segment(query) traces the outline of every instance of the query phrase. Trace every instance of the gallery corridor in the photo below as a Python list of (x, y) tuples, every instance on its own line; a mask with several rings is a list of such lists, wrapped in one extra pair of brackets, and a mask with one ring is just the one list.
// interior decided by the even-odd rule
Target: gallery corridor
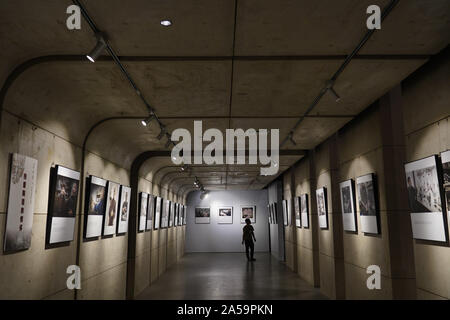
[(318, 290), (309, 285), (282, 263), (276, 260), (268, 253), (256, 253), (256, 261), (252, 263), (247, 262), (244, 253), (191, 253), (185, 255), (180, 261), (165, 273), (150, 287), (143, 291), (136, 299), (141, 300), (147, 299), (152, 300), (251, 300), (282, 300), (327, 299)]

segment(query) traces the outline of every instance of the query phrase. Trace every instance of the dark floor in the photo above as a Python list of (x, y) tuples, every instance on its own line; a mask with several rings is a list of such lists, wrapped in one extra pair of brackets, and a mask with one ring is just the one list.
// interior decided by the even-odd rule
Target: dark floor
[(245, 254), (239, 253), (191, 253), (184, 256), (180, 262), (172, 267), (153, 284), (137, 297), (138, 300), (148, 299), (153, 300), (201, 300), (205, 299), (220, 300), (254, 300), (275, 299), (279, 300), (300, 299), (326, 299), (319, 291), (308, 284), (284, 265), (276, 260), (268, 253), (255, 254), (256, 262), (246, 262)]

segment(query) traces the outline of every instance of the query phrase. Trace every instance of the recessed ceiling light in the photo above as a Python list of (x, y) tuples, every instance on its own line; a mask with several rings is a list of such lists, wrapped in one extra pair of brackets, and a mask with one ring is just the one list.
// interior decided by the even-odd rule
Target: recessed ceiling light
[(167, 27), (172, 25), (172, 22), (170, 20), (164, 19), (166, 20), (163, 20), (159, 23), (163, 26), (166, 26)]

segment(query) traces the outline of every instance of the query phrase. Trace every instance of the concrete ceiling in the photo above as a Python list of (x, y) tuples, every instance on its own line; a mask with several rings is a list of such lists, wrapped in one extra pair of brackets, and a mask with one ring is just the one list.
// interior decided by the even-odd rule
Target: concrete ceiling
[[(112, 45), (144, 95), (170, 130), (182, 127), (192, 131), (193, 120), (203, 120), (203, 128), (217, 128), (223, 131), (227, 128), (280, 128), (280, 140), (285, 137), (347, 55), (352, 51), (366, 31), (365, 23), (367, 6), (374, 3), (369, 0), (312, 1), (292, 0), (275, 1), (263, 0), (198, 0), (194, 2), (179, 0), (136, 0), (124, 2), (117, 0), (83, 0), (86, 8), (101, 30), (107, 33)], [(24, 118), (81, 146), (88, 132), (96, 123), (110, 117), (124, 117), (103, 123), (94, 130), (86, 145), (89, 150), (128, 169), (135, 157), (144, 151), (165, 149), (165, 141), (155, 139), (160, 130), (154, 126), (146, 128), (139, 125), (139, 118), (147, 115), (146, 109), (115, 64), (109, 60), (94, 63), (73, 58), (62, 61), (55, 59), (29, 67), (14, 82), (8, 92), (3, 106), (6, 111)], [(448, 44), (450, 32), (450, 0), (402, 0), (361, 51), (362, 56), (351, 61), (334, 86), (343, 99), (338, 103), (327, 93), (293, 135), (297, 145), (286, 144), (283, 149), (311, 149), (319, 144), (386, 92), (405, 78)], [(17, 0), (0, 2), (1, 83), (20, 64), (30, 59), (47, 55), (85, 55), (95, 44), (95, 37), (84, 19), (80, 31), (68, 31), (65, 25), (66, 8), (73, 3), (68, 0)], [(155, 182), (184, 194), (192, 189), (193, 176), (197, 176), (207, 189), (259, 189), (277, 177), (259, 177), (259, 166), (228, 165), (218, 166), (194, 166), (189, 173), (183, 173), (167, 158), (151, 158), (141, 169), (141, 175)], [(303, 156), (281, 156), (279, 175)], [(158, 23), (166, 17), (174, 22), (170, 28), (163, 27)], [(386, 6), (389, 0), (376, 1), (380, 7)]]

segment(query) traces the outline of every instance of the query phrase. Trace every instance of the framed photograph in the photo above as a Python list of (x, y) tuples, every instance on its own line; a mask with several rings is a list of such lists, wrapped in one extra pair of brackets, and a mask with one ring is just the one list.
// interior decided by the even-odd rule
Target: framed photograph
[(103, 226), (103, 236), (113, 235), (116, 232), (117, 216), (119, 208), (119, 199), (120, 185), (114, 182), (108, 181), (106, 208), (104, 221)]
[(168, 217), (169, 217), (168, 227), (170, 228), (174, 226), (175, 212), (175, 203), (173, 201), (169, 201), (170, 206), (169, 207), (169, 213)]
[(250, 219), (252, 224), (255, 224), (256, 222), (256, 206), (252, 205), (245, 205), (241, 206), (241, 223), (243, 223), (244, 225), (246, 218)]
[(177, 203), (175, 203), (175, 210), (174, 221), (174, 225), (175, 227), (178, 226), (179, 216), (179, 204)]
[(146, 231), (152, 230), (153, 223), (155, 210), (155, 198), (153, 195), (149, 195), (148, 198), (148, 203), (146, 221)]
[(71, 241), (74, 239), (74, 235), (78, 198), (80, 176), (80, 172), (75, 171), (61, 166), (56, 166), (55, 169), (56, 177), (52, 182), (50, 196), (51, 194), (48, 216), (48, 231), (49, 231), (47, 239), (49, 244), (52, 244)]
[(182, 224), (182, 212), (181, 214), (182, 208), (182, 206), (179, 202), (178, 207), (178, 226), (181, 226)]
[(411, 212), (411, 219), (414, 239), (428, 240), (446, 242), (446, 236), (442, 203), (443, 199), (439, 179), (437, 165), (437, 156), (432, 156), (405, 164), (406, 181), (409, 205)]
[(354, 183), (353, 179), (350, 179), (340, 183), (340, 191), (341, 205), (343, 221), (343, 229), (346, 231), (357, 232), (356, 211), (355, 200)]
[(94, 176), (90, 176), (86, 192), (87, 199), (85, 202), (85, 216), (84, 235), (85, 239), (100, 237), (102, 235), (103, 225), (103, 221), (105, 212), (107, 195), (107, 181), (103, 179)]
[(35, 201), (35, 194), (37, 174), (37, 170), (38, 160), (15, 153), (12, 156), (7, 213), (5, 234), (3, 252), (12, 252), (29, 249), (31, 245), (33, 220)]
[(327, 229), (328, 227), (328, 218), (327, 197), (327, 189), (324, 187), (321, 188), (316, 190), (317, 209), (318, 211), (319, 227), (322, 229)]
[(195, 210), (195, 223), (198, 224), (209, 224), (210, 222), (210, 207), (196, 207)]
[(139, 209), (138, 230), (138, 232), (144, 232), (146, 229), (147, 224), (148, 204), (149, 194), (142, 191), (139, 195), (139, 204), (140, 202)]
[(130, 211), (131, 189), (131, 188), (126, 186), (121, 186), (121, 194), (120, 199), (119, 216), (118, 223), (117, 234), (124, 234), (128, 231), (129, 209)]
[(302, 226), (301, 215), (300, 206), (300, 197), (294, 197), (294, 205), (295, 217), (296, 227), (301, 228)]
[(161, 219), (161, 228), (168, 228), (169, 222), (170, 206), (170, 202), (171, 201), (162, 199), (162, 204), (163, 204), (162, 208)]
[(380, 234), (379, 213), (376, 197), (376, 184), (375, 175), (372, 173), (357, 178), (356, 181), (357, 198), (358, 198), (357, 204), (358, 210), (360, 214), (362, 232), (366, 233), (375, 234)]
[(300, 197), (301, 218), (301, 220), (303, 229), (304, 228), (309, 228), (309, 211), (308, 194), (302, 194)]
[(441, 153), (441, 159), (443, 171), (443, 182), (444, 186), (450, 186), (450, 150), (446, 151)]
[(154, 227), (155, 230), (159, 229), (162, 225), (161, 221), (162, 207), (162, 200), (164, 200), (160, 197), (155, 197), (155, 202)]
[(269, 203), (267, 206), (268, 216), (268, 220), (269, 224), (272, 224), (272, 217), (271, 206)]
[(219, 207), (218, 210), (218, 223), (221, 224), (233, 224), (233, 207), (229, 206), (231, 207)]
[(289, 225), (288, 214), (289, 214), (288, 209), (288, 202), (287, 200), (283, 200), (282, 202), (283, 216), (283, 222), (284, 226), (288, 226)]
[(183, 207), (184, 211), (183, 209), (183, 224), (186, 225), (187, 225), (187, 207), (185, 204)]

